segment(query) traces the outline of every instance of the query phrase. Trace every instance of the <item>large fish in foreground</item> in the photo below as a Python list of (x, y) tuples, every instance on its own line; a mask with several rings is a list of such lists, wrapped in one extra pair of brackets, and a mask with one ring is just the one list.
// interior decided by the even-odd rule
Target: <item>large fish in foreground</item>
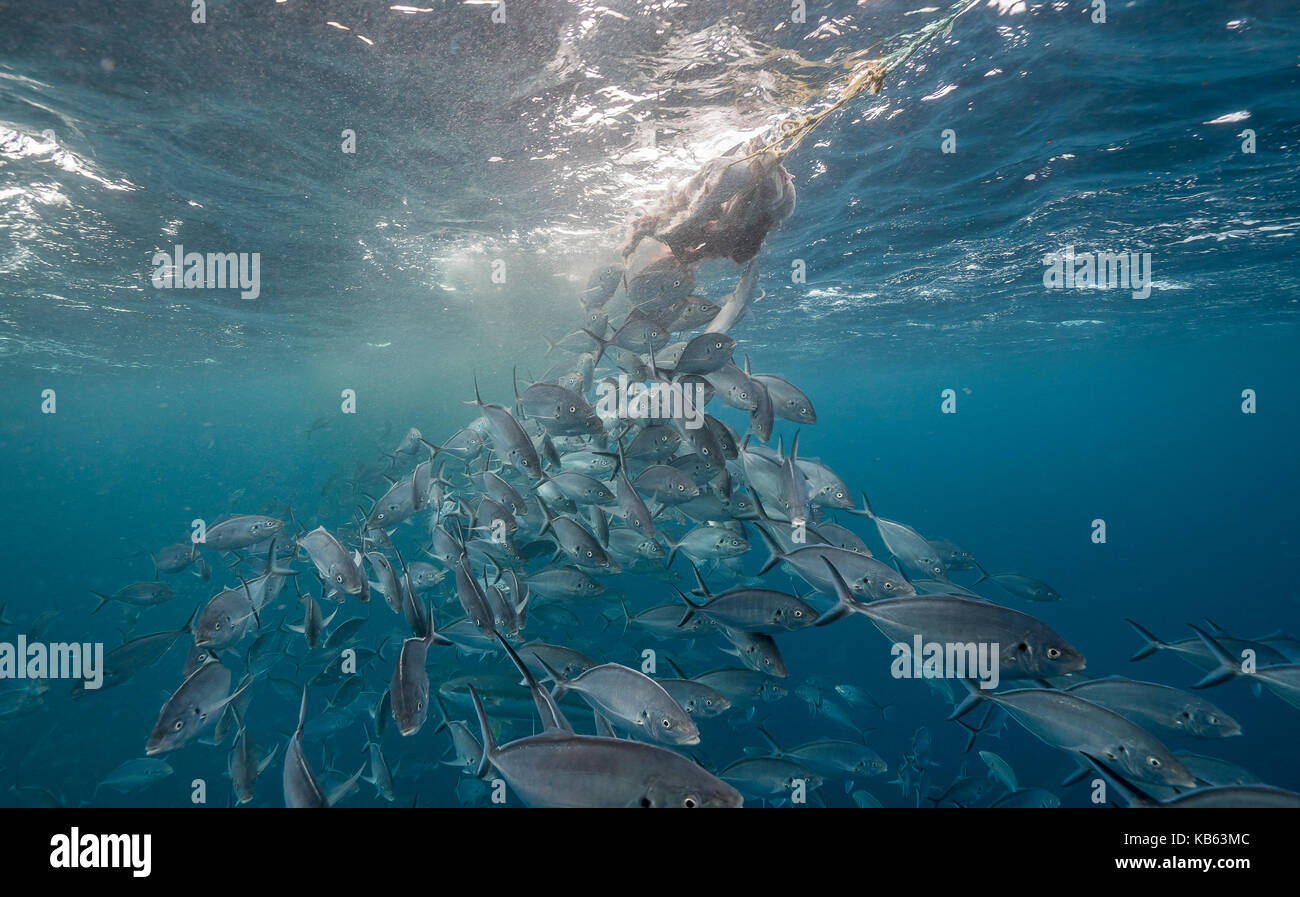
[(970, 693), (949, 719), (958, 719), (981, 702), (990, 702), (999, 707), (1029, 732), (1046, 744), (1084, 758), (1092, 757), (1121, 772), (1130, 779), (1161, 785), (1192, 788), (1196, 783), (1195, 778), (1170, 750), (1145, 730), (1116, 713), (1070, 693), (1051, 689), (1021, 689), (995, 694), (988, 693), (969, 680), (962, 680)]
[(529, 807), (682, 807), (742, 807), (743, 799), (736, 789), (685, 757), (667, 749), (637, 741), (575, 734), (556, 728), (498, 746), (476, 689), (469, 687), (480, 729), (484, 753), (477, 773), (480, 778), (492, 767), (504, 778), (512, 791)]
[(855, 599), (837, 569), (827, 560), (826, 566), (835, 584), (837, 605), (816, 620), (819, 627), (854, 612), (864, 615), (891, 641), (910, 646), (917, 635), (926, 643), (998, 645), (999, 677), (1006, 679), (1043, 679), (1085, 669), (1085, 660), (1082, 654), (1045, 624), (1033, 617), (1011, 609), (966, 598), (944, 595), (917, 596), (864, 603)]

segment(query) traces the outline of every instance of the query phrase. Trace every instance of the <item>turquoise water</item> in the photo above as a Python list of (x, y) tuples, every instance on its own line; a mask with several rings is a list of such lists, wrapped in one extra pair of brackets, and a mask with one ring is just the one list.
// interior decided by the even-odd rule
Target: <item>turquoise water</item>
[[(221, 587), (238, 583), (213, 551), (209, 583), (187, 572), (165, 576), (177, 597), (136, 617), (90, 596), (154, 577), (147, 550), (187, 540), (193, 518), (292, 510), (303, 528), (345, 529), (383, 479), (352, 488), (358, 465), (380, 465), (411, 425), (437, 443), (471, 421), (475, 378), (486, 400), (510, 405), (512, 370), (538, 376), (554, 361), (545, 344), (577, 327), (586, 274), (617, 249), (622, 211), (794, 106), (793, 82), (827, 75), (762, 53), (783, 46), (816, 60), (918, 27), (906, 4), (809, 6), (809, 25), (783, 24), (755, 5), (704, 3), (684, 9), (549, 4), (494, 27), (488, 6), (449, 6), (407, 15), (383, 5), (317, 6), (212, 2), (203, 26), (161, 3), (108, 17), (92, 4), (8, 8), (0, 46), (0, 459), (8, 581), (0, 638), (13, 639), (49, 610), (48, 641), (103, 641), (177, 628)], [(1132, 3), (1094, 25), (1083, 10), (978, 6), (887, 80), (882, 95), (858, 98), (788, 157), (799, 204), (758, 256), (764, 296), (732, 333), (757, 370), (786, 376), (815, 402), (819, 423), (801, 428), (800, 455), (822, 459), (883, 515), (967, 548), (990, 572), (1020, 572), (1051, 583), (1063, 600), (1029, 604), (983, 582), (975, 591), (1044, 620), (1087, 656), (1089, 676), (1123, 675), (1188, 688), (1202, 672), (1170, 655), (1129, 662), (1141, 644), (1125, 617), (1173, 641), (1207, 618), (1241, 639), (1298, 628), (1296, 329), (1297, 14), (1285, 4)], [(889, 677), (888, 642), (858, 617), (777, 638), (789, 670), (785, 699), (701, 722), (702, 744), (683, 751), (716, 771), (762, 744), (759, 721), (784, 747), (817, 738), (864, 739), (891, 767), (882, 777), (829, 777), (809, 802), (852, 806), (844, 781), (891, 807), (916, 803), (892, 781), (922, 726), (934, 739), (927, 788), (986, 771), (944, 702), (922, 685)], [(125, 684), (75, 700), (55, 681), (28, 714), (0, 721), (0, 803), (186, 805), (197, 777), (223, 805), (229, 741), (166, 753), (171, 776), (125, 793), (94, 787), (120, 763), (140, 755), (163, 700), (181, 683), (185, 641)], [(388, 648), (363, 671), (363, 695), (346, 709), (324, 713), (335, 684), (312, 689), (309, 718), (344, 718), (334, 738), (308, 731), (305, 754), (323, 779), (355, 771), (405, 623), (380, 602), (347, 601), (336, 621), (366, 615), (358, 645)], [(1242, 724), (1242, 736), (1214, 741), (1167, 737), (1167, 745), (1231, 760), (1276, 787), (1300, 789), (1291, 755), (1300, 716), (1278, 697), (1234, 681), (1203, 692)], [(608, 596), (570, 606), (578, 624), (536, 619), (523, 636), (570, 644), (599, 660), (638, 666), (648, 646), (694, 673), (735, 664), (712, 640), (662, 643), (622, 631), (619, 603)], [(390, 722), (380, 739), (402, 804), (457, 805), (467, 799), (459, 770), (434, 765), (450, 747), (433, 711), (421, 732), (404, 739)], [(261, 253), (261, 296), (249, 302), (228, 291), (154, 291), (151, 254), (178, 244), (200, 251)], [(1151, 253), (1154, 289), (1142, 300), (1123, 290), (1045, 291), (1041, 257), (1065, 249)], [(1051, 789), (1067, 807), (1088, 804), (1087, 785), (1060, 786), (1074, 762), (1011, 724), (976, 743), (1013, 765), (1022, 786)], [(245, 723), (257, 744), (280, 751), (258, 784), (253, 805), (282, 806), (281, 761), (298, 702), (265, 681), (255, 683)], [(855, 729), (810, 713), (799, 687), (835, 701), (835, 684), (858, 684), (891, 710), (850, 707)], [(443, 648), (430, 652), (430, 680), (510, 670), (499, 655), (477, 660)], [(637, 609), (678, 600), (660, 579), (622, 575), (605, 580)], [(700, 267), (698, 293), (721, 302), (740, 274), (735, 264), (712, 261)], [(294, 665), (306, 646), (294, 634), (271, 677), (300, 687), (314, 672)], [(260, 621), (267, 628), (302, 616), (290, 586)], [(423, 516), (392, 536), (408, 561), (427, 540)], [(461, 615), (455, 598), (433, 591), (439, 626)], [(869, 520), (838, 515), (887, 558)], [(386, 804), (367, 783), (343, 805)], [(766, 556), (754, 533), (744, 572), (754, 574)], [(795, 424), (779, 420), (770, 444), (793, 439)], [(340, 414), (342, 390), (356, 390), (357, 414)], [(247, 640), (223, 661), (240, 677)], [(745, 415), (709, 407), (744, 435)], [(956, 390), (957, 413), (941, 414), (942, 390)], [(340, 152), (342, 130), (356, 131), (358, 152)], [(943, 129), (956, 131), (957, 152), (940, 152)], [(793, 260), (806, 262), (808, 283), (791, 283)], [(57, 413), (40, 413), (45, 389), (56, 391)], [(781, 568), (765, 577), (772, 589), (792, 586)], [(498, 257), (510, 272), (504, 285), (488, 277)], [(1257, 412), (1242, 414), (1244, 389), (1256, 391)], [(1106, 544), (1091, 540), (1096, 518), (1106, 520)]]

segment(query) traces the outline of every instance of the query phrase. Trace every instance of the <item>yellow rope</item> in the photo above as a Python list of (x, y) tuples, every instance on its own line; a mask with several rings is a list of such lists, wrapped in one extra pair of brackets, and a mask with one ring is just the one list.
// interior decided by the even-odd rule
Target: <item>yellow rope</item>
[(775, 154), (775, 162), (783, 161), (807, 136), (827, 118), (863, 93), (879, 94), (887, 75), (938, 34), (950, 32), (954, 20), (976, 4), (980, 0), (961, 0), (949, 9), (948, 13), (908, 36), (908, 42), (894, 52), (882, 58), (870, 60), (857, 74), (853, 75), (840, 98), (833, 104), (822, 111), (797, 118), (784, 119), (776, 126), (780, 136), (732, 164), (745, 162), (763, 154)]

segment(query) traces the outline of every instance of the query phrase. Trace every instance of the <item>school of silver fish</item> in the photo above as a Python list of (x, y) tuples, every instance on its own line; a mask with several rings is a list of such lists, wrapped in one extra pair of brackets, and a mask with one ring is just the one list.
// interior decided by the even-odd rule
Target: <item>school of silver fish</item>
[[(795, 685), (778, 644), (795, 631), (860, 626), (864, 656), (886, 657), (888, 641), (998, 644), (999, 691), (942, 679), (918, 681), (948, 699), (969, 743), (1011, 720), (1078, 766), (1071, 782), (1096, 773), (1126, 805), (1163, 807), (1300, 806), (1300, 795), (1262, 783), (1240, 766), (1163, 745), (1170, 733), (1211, 741), (1241, 734), (1241, 725), (1199, 692), (1117, 676), (1089, 679), (1083, 652), (1022, 607), (1062, 598), (1049, 584), (1015, 573), (988, 574), (967, 550), (880, 515), (828, 466), (802, 453), (819, 418), (800, 387), (741, 353), (733, 332), (759, 298), (757, 257), (765, 236), (795, 208), (790, 173), (756, 144), (736, 147), (637, 218), (619, 258), (591, 274), (570, 323), (547, 338), (554, 364), (537, 379), (494, 385), (506, 402), (486, 402), (476, 385), (470, 421), (435, 442), (412, 426), (365, 477), (387, 487), (349, 520), (322, 521), (309, 531), (291, 512), (232, 515), (209, 526), (201, 542), (174, 544), (152, 554), (156, 577), (96, 597), (140, 615), (176, 597), (163, 575), (227, 580), (180, 630), (133, 636), (106, 654), (105, 686), (115, 686), (154, 666), (178, 642), (190, 644), (180, 681), (141, 740), (144, 755), (116, 767), (96, 788), (124, 794), (167, 777), (169, 752), (229, 742), (230, 802), (327, 808), (347, 799), (364, 780), (386, 801), (418, 799), (398, 792), (381, 740), (425, 735), (431, 762), (460, 770), (455, 801), (484, 804), (495, 780), (525, 806), (730, 807), (820, 802), (818, 790), (834, 780), (863, 808), (880, 803), (854, 783), (891, 770), (854, 721), (850, 708), (886, 712), (859, 683)], [(1240, 678), (1300, 709), (1300, 641), (1280, 633), (1244, 640), (1211, 625), (1168, 643), (1130, 620), (1144, 642), (1134, 659), (1169, 651), (1203, 671), (1199, 689)], [(1049, 789), (1021, 786), (1011, 765), (988, 749), (949, 782), (934, 782), (930, 731), (922, 728), (894, 773), (905, 801), (918, 806), (1056, 807), (1061, 799)], [(798, 739), (772, 732), (755, 711), (765, 702), (803, 700), (815, 719), (836, 722), (855, 737)], [(270, 690), (300, 710), (292, 733), (262, 732), (260, 748), (246, 724), (250, 699)], [(617, 391), (621, 378), (679, 398), (676, 414), (651, 417), (599, 400)], [(708, 258), (744, 265), (735, 289), (716, 303), (696, 294), (696, 267)], [(751, 743), (728, 764), (700, 761), (710, 727), (728, 723)], [(333, 734), (361, 728), (365, 747), (357, 769), (332, 746)], [(0, 696), (0, 719), (30, 713), (40, 694), (15, 690)], [(744, 434), (713, 414), (722, 405), (749, 416)], [(878, 537), (886, 552), (875, 555), (854, 520)], [(263, 775), (279, 757), (281, 793)], [(286, 602), (297, 610), (277, 623), (267, 617)], [(653, 583), (650, 588), (622, 588), (633, 575)], [(778, 588), (774, 569), (802, 586)], [(642, 665), (647, 643), (662, 663)]]

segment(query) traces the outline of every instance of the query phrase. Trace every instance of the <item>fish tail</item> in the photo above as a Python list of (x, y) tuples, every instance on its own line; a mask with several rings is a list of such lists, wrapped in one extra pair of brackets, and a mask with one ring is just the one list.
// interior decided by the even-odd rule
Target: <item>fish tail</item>
[(680, 549), (680, 542), (674, 542), (665, 535), (665, 539), (671, 547), (665, 563), (665, 569), (671, 568), (673, 562)]
[(827, 558), (823, 557), (822, 559), (833, 580), (837, 602), (835, 606), (817, 618), (815, 626), (826, 625), (851, 614), (859, 606), (859, 602), (853, 597), (841, 574)]
[(683, 616), (678, 624), (678, 628), (685, 626), (696, 614), (696, 613), (701, 606), (691, 601), (689, 597), (674, 585), (669, 587), (671, 587), (678, 595), (686, 605)]
[[(769, 557), (759, 571), (758, 576), (763, 576), (780, 562), (783, 558), (785, 553), (777, 542), (763, 526), (755, 524), (755, 527), (769, 552)], [(755, 503), (758, 507), (758, 501), (755, 495)]]
[(987, 725), (994, 709), (991, 705), (986, 711), (983, 719), (978, 726), (973, 727), (961, 720), (957, 720), (958, 724), (967, 729), (970, 734), (965, 747), (964, 752), (968, 754), (974, 745), (976, 737), (980, 734)]
[(861, 494), (863, 502), (863, 508), (859, 509), (853, 508), (845, 509), (845, 513), (857, 516), (866, 517), (870, 519), (874, 519), (875, 515), (865, 491), (862, 491)]
[(623, 621), (623, 630), (622, 635), (626, 636), (627, 630), (632, 618), (628, 607), (625, 594), (620, 594), (619, 599)]
[(92, 614), (99, 612), (108, 602), (112, 600), (110, 597), (91, 590), (91, 594), (95, 595), (99, 599), (99, 603), (91, 613)]
[(598, 349), (593, 362), (593, 367), (599, 364), (611, 342), (597, 335), (585, 327), (581, 330), (588, 335), (592, 340), (596, 342)]
[(1213, 637), (1204, 630), (1193, 624), (1189, 624), (1197, 635), (1210, 651), (1218, 665), (1191, 687), (1196, 688), (1205, 688), (1225, 682), (1242, 674), (1240, 661), (1231, 654)]
[(1146, 644), (1130, 657), (1130, 661), (1136, 661), (1152, 655), (1167, 645), (1161, 640), (1133, 620), (1126, 617), (1126, 622), (1145, 640)]
[(569, 691), (567, 686), (569, 681), (563, 674), (556, 670), (541, 657), (539, 653), (534, 655), (549, 677), (554, 681), (555, 685), (551, 695), (555, 701), (558, 701)]
[[(983, 701), (988, 700), (987, 696), (982, 692), (978, 683), (970, 679), (960, 679), (962, 683), (968, 692), (967, 696), (956, 708), (948, 718), (950, 720), (956, 720), (963, 716)], [(973, 738), (970, 743), (973, 744)]]

